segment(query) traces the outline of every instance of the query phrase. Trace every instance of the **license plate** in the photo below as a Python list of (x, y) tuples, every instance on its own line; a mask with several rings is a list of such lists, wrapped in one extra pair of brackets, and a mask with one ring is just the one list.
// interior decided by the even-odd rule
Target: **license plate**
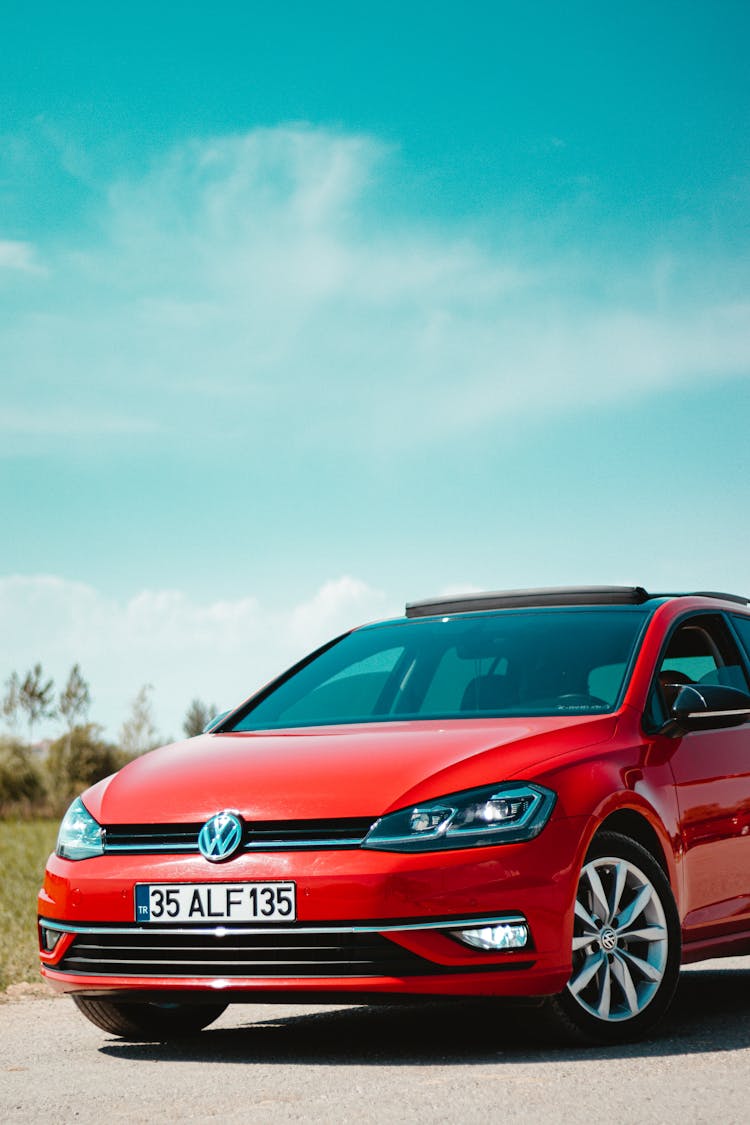
[(267, 922), (294, 921), (296, 917), (296, 888), (293, 882), (264, 883), (158, 884), (138, 884), (135, 888), (135, 920), (140, 923), (159, 923)]

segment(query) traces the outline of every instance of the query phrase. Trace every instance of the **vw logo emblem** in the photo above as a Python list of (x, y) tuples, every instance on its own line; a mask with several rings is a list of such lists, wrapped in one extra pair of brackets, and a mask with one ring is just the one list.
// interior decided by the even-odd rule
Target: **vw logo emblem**
[(610, 952), (614, 950), (618, 943), (617, 933), (610, 927), (604, 927), (601, 931), (599, 936), (602, 949), (606, 952)]
[(201, 854), (208, 860), (212, 862), (219, 862), (227, 859), (235, 854), (242, 842), (243, 834), (243, 825), (239, 816), (229, 811), (223, 811), (210, 818), (202, 827), (198, 836), (198, 847)]

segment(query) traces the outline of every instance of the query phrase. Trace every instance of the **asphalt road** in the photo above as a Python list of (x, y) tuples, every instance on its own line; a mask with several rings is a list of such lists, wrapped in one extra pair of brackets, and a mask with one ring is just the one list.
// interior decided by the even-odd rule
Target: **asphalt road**
[(251, 1122), (398, 1122), (411, 1123), (511, 1121), (607, 1123), (746, 1123), (750, 1117), (750, 957), (702, 964), (684, 972), (671, 1017), (648, 1042), (612, 1049), (558, 1048), (516, 1012), (472, 1004), (435, 1003), (391, 1008), (233, 1006), (208, 1030), (181, 1045), (134, 1044), (106, 1035), (87, 1022), (66, 998), (21, 997), (0, 1004), (0, 1122), (120, 1122), (186, 1121)]

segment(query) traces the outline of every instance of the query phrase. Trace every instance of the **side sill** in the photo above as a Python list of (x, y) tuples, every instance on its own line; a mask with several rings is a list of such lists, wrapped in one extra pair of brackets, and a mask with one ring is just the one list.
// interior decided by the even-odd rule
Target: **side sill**
[(684, 944), (682, 950), (681, 964), (686, 965), (714, 958), (742, 956), (750, 955), (750, 931), (715, 938), (706, 939)]

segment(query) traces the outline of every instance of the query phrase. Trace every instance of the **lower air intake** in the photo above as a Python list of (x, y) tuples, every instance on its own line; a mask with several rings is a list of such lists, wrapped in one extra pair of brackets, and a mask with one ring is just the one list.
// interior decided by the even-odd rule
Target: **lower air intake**
[(138, 931), (128, 934), (89, 934), (77, 936), (57, 968), (61, 972), (104, 976), (137, 977), (313, 978), (318, 977), (394, 977), (428, 975), (447, 970), (422, 959), (379, 934), (337, 933), (294, 933), (234, 934), (228, 929), (221, 935), (207, 933), (151, 934)]

